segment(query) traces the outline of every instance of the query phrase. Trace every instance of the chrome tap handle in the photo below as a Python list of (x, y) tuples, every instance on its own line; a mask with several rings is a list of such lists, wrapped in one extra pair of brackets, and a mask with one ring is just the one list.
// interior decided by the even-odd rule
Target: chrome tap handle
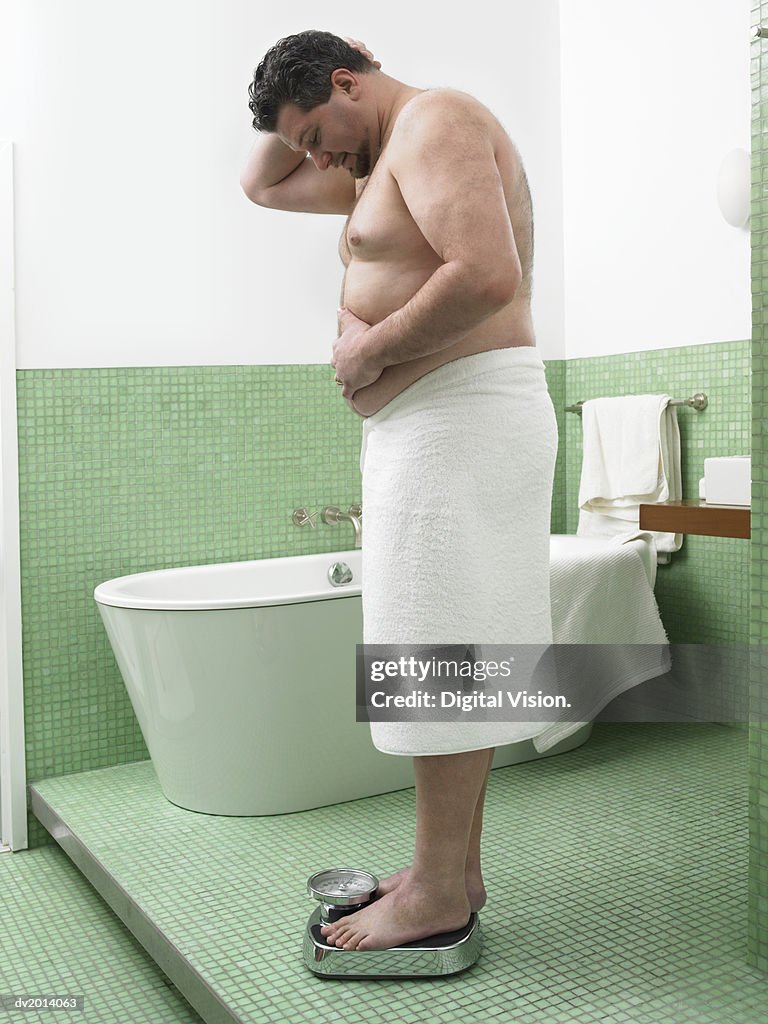
[(312, 529), (316, 527), (315, 518), (317, 516), (317, 512), (311, 513), (305, 507), (294, 511), (292, 516), (292, 520), (295, 525), (300, 526), (310, 525)]
[(362, 515), (362, 504), (361, 503), (350, 505), (348, 510), (351, 515), (354, 515), (361, 519)]

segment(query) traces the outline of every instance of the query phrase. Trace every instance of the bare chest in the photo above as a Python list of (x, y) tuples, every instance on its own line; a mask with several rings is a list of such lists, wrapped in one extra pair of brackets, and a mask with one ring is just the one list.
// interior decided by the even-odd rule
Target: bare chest
[(357, 195), (354, 207), (346, 223), (340, 239), (339, 253), (345, 266), (352, 260), (387, 262), (395, 259), (400, 263), (438, 258), (416, 224), (404, 200), (397, 183), (386, 165), (386, 157), (382, 156), (370, 176), (357, 182)]

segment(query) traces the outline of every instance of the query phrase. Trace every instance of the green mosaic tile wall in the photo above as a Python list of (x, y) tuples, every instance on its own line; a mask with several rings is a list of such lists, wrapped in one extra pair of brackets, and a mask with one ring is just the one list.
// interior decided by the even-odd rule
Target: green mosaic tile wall
[(566, 497), (565, 488), (567, 464), (566, 441), (566, 421), (570, 414), (565, 414), (566, 398), (566, 360), (553, 360), (545, 363), (547, 383), (556, 414), (559, 440), (557, 461), (556, 462), (551, 521), (551, 533), (568, 533), (566, 522)]
[[(753, 41), (751, 53), (752, 115), (752, 185), (751, 208), (752, 282), (752, 366), (753, 370), (752, 473), (753, 479), (751, 605), (750, 639), (756, 652), (751, 677), (752, 704), (749, 743), (750, 799), (750, 829), (748, 963), (768, 972), (768, 688), (765, 684), (768, 660), (762, 653), (768, 634), (768, 539), (765, 506), (768, 477), (766, 434), (768, 430), (768, 335), (766, 331), (766, 298), (768, 294), (768, 146), (768, 39)], [(768, 0), (753, 0), (751, 25), (768, 25)]]

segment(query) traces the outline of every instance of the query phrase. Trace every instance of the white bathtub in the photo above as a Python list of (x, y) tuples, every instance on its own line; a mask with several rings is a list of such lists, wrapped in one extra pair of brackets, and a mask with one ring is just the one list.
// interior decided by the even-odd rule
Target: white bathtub
[[(372, 745), (368, 723), (355, 722), (356, 644), (362, 643), (361, 549), (343, 552), (166, 569), (119, 577), (97, 586), (94, 596), (163, 792), (175, 804), (199, 812), (233, 815), (268, 815), (307, 809), (413, 786), (412, 759), (379, 753)], [(528, 741), (496, 748), (495, 767), (561, 753), (585, 743), (593, 727), (589, 724), (542, 755)], [(339, 587), (330, 584), (328, 570), (336, 561), (348, 564), (353, 580)]]

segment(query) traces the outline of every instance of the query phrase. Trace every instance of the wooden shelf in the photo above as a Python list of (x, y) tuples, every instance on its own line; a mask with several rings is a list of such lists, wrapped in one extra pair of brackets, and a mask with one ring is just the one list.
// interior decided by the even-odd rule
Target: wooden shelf
[(713, 504), (696, 499), (653, 504), (639, 504), (639, 529), (666, 532), (747, 539), (751, 538), (751, 507)]

